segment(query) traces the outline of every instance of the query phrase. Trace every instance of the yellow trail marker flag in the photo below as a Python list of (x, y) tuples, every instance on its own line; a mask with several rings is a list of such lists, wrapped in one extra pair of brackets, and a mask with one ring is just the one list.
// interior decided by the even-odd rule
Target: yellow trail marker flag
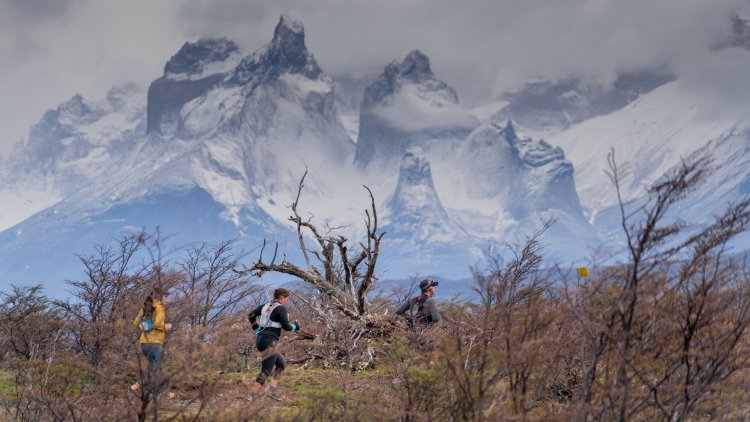
[(590, 275), (589, 270), (585, 267), (578, 267), (577, 269), (577, 273), (579, 277), (584, 278), (588, 277)]

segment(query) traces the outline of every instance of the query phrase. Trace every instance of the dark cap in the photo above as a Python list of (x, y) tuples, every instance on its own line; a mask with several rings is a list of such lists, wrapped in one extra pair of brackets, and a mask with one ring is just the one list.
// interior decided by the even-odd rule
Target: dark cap
[(427, 279), (422, 280), (419, 285), (422, 292), (426, 292), (429, 288), (436, 286), (439, 284), (438, 282), (429, 278), (425, 278)]

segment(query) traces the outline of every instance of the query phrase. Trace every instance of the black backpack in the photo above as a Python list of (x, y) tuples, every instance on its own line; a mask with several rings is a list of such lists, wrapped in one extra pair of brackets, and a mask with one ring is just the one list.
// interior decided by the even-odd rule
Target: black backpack
[[(411, 300), (410, 313), (410, 320), (421, 323), (433, 323), (431, 314), (425, 305), (426, 301), (430, 297), (425, 294), (421, 294), (420, 296), (416, 297)], [(413, 309), (416, 304), (417, 306), (417, 310), (416, 314), (413, 313)]]

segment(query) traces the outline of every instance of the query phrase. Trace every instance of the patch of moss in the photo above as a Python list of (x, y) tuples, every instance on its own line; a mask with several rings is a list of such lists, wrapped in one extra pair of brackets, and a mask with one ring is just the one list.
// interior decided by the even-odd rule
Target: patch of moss
[(13, 371), (0, 371), (0, 400), (7, 400), (15, 395), (16, 387), (15, 379)]

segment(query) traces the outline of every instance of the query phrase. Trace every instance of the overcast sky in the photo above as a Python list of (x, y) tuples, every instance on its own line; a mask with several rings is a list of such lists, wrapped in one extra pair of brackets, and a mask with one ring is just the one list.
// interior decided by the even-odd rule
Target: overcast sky
[(705, 67), (710, 45), (727, 36), (732, 27), (729, 18), (733, 12), (747, 7), (750, 0), (481, 0), (461, 2), (453, 0), (272, 0), (0, 0), (0, 154), (6, 154), (12, 144), (26, 137), (29, 128), (46, 111), (76, 93), (101, 98), (112, 85), (130, 81), (146, 86), (162, 74), (164, 62), (185, 42), (205, 36), (228, 36), (250, 53), (268, 41), (281, 12), (304, 22), (308, 47), (328, 74), (378, 72), (390, 61), (403, 58), (411, 49), (418, 48), (430, 57), (436, 75), (456, 88), (461, 98), (472, 104), (489, 101), (502, 91), (530, 78), (560, 78), (572, 75), (584, 76), (593, 83), (609, 82), (617, 72), (664, 66), (700, 79), (715, 79), (715, 71), (725, 77), (725, 94), (746, 101), (731, 85), (745, 81), (750, 62), (737, 52), (721, 63)]

